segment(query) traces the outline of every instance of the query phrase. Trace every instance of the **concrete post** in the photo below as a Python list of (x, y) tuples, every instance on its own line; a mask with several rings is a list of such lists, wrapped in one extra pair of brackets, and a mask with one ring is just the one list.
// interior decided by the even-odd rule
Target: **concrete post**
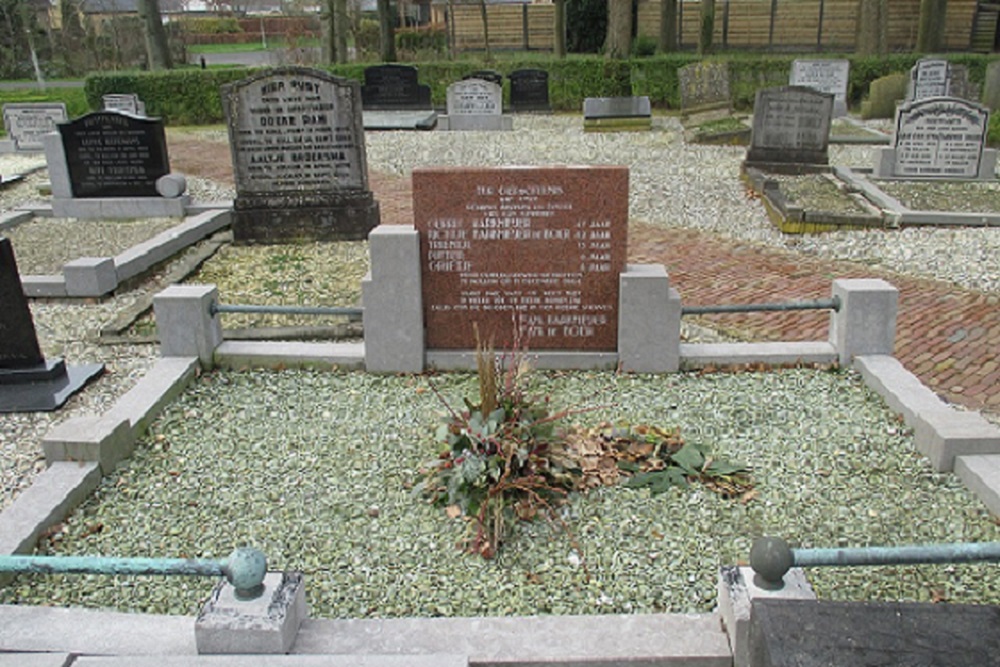
[(840, 299), (840, 309), (831, 313), (829, 341), (837, 351), (839, 362), (842, 366), (850, 364), (855, 356), (868, 355), (892, 355), (894, 350), (898, 301), (898, 290), (886, 281), (879, 279), (838, 279), (833, 282), (833, 296)]
[(223, 339), (221, 326), (218, 316), (211, 313), (211, 306), (217, 301), (218, 291), (214, 285), (173, 285), (154, 296), (154, 312), (161, 345), (161, 355), (165, 357), (198, 357), (203, 368), (210, 369), (213, 365), (214, 352)]
[(675, 372), (679, 367), (681, 303), (679, 293), (669, 288), (669, 278), (663, 265), (630, 265), (620, 276), (618, 339), (619, 367), (626, 372), (654, 373)]
[(418, 373), (423, 371), (425, 341), (423, 316), (419, 233), (411, 226), (383, 225), (374, 229), (369, 235), (370, 273), (362, 280), (363, 321), (366, 371), (391, 373), (396, 372)]

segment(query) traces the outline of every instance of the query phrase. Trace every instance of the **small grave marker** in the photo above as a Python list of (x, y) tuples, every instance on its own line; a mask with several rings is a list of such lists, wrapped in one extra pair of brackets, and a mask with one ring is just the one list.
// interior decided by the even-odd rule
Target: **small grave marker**
[(820, 60), (795, 60), (792, 65), (789, 82), (793, 86), (803, 86), (834, 95), (834, 102), (833, 113), (836, 118), (847, 114), (847, 92), (849, 79), (850, 63), (847, 59), (822, 59)]
[(364, 84), (361, 89), (364, 110), (432, 110), (430, 86), (418, 83), (418, 70), (413, 66), (393, 64), (388, 64), (369, 67), (364, 70)]
[(447, 117), (446, 130), (481, 130), (485, 131), (508, 130), (512, 128), (511, 118), (502, 115), (502, 89), (498, 84), (484, 80), (469, 78), (451, 84), (447, 90)]
[(650, 99), (646, 96), (639, 97), (617, 97), (585, 98), (583, 110), (584, 114), (584, 131), (636, 131), (649, 130), (652, 124)]
[(62, 103), (11, 103), (3, 105), (3, 120), (8, 139), (0, 143), (9, 144), (9, 150), (19, 152), (44, 152), (44, 144), (41, 138), (46, 134), (56, 131), (58, 123), (67, 121), (66, 105)]
[(829, 136), (834, 98), (831, 94), (800, 86), (788, 86), (757, 91), (755, 100), (751, 144), (746, 160), (747, 165), (770, 169), (776, 166), (796, 165), (802, 167), (827, 165)]
[(478, 70), (462, 77), (463, 80), (476, 79), (487, 81), (502, 87), (503, 79), (503, 75), (495, 70)]
[(719, 62), (697, 62), (678, 69), (682, 116), (689, 117), (691, 123), (705, 122), (727, 116), (731, 112), (732, 100), (729, 69), (727, 63)]
[(950, 66), (947, 60), (926, 58), (918, 61), (910, 71), (910, 81), (907, 93), (907, 101), (913, 101), (931, 97), (942, 97), (950, 95), (950, 83), (951, 75)]
[(989, 112), (985, 107), (957, 98), (929, 98), (901, 104), (897, 111), (895, 131), (891, 147), (882, 149), (877, 153), (874, 175), (881, 178), (975, 179), (988, 180), (995, 178), (996, 150), (984, 148)]
[(266, 71), (223, 87), (223, 105), (227, 119), (237, 192), (234, 208), (234, 237), (237, 242), (279, 243), (300, 240), (326, 241), (364, 239), (379, 220), (378, 205), (369, 189), (359, 83), (303, 67), (285, 67)]
[(551, 112), (549, 97), (548, 80), (549, 76), (547, 71), (539, 69), (521, 69), (513, 72), (509, 75), (510, 83), (510, 105), (512, 110), (516, 112)]
[(102, 111), (88, 114), (59, 126), (73, 197), (82, 198), (111, 197), (157, 197), (156, 181), (170, 171), (163, 123), (158, 119), (146, 119), (109, 111)]
[[(519, 326), (529, 349), (615, 350), (617, 345), (619, 274), (625, 269), (628, 214), (628, 169), (623, 167), (544, 167), (536, 168), (433, 168), (413, 170), (414, 218), (420, 241), (422, 284), (427, 348), (474, 349), (474, 322), (484, 340), (492, 339), (498, 349), (511, 346), (514, 329)], [(599, 188), (601, 197), (592, 196)]]
[(125, 94), (107, 94), (102, 97), (102, 101), (103, 109), (109, 111), (117, 111), (134, 115), (145, 117), (146, 113), (145, 103), (135, 93), (129, 93)]
[(0, 322), (0, 413), (46, 411), (56, 410), (74, 393), (103, 371), (103, 365), (95, 364), (67, 367), (62, 359), (47, 362), (41, 352), (28, 303), (24, 295), (10, 239), (0, 237), (0, 308), (3, 312)]

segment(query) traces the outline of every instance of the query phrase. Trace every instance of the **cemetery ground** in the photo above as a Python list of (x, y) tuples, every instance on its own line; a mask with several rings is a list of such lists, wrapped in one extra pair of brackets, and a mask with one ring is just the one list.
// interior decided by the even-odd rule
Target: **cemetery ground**
[[(696, 487), (652, 496), (648, 492), (609, 486), (575, 499), (564, 509), (581, 551), (544, 523), (522, 525), (495, 562), (464, 555), (455, 548), (467, 527), (411, 495), (416, 470), (437, 452), (431, 434), (442, 410), (435, 388), (455, 404), (476, 391), (470, 375), (384, 376), (310, 371), (219, 371), (205, 374), (158, 419), (131, 459), (105, 480), (95, 497), (48, 536), (42, 548), (53, 553), (222, 556), (240, 542), (263, 548), (275, 568), (303, 569), (315, 616), (374, 616), (705, 611), (714, 606), (717, 567), (746, 559), (753, 535), (779, 533), (801, 546), (849, 546), (1000, 539), (990, 513), (950, 474), (937, 474), (914, 449), (911, 434), (851, 371), (797, 369), (774, 372), (683, 374), (659, 377), (590, 373), (536, 373), (534, 389), (562, 406), (608, 406), (573, 418), (577, 424), (619, 419), (679, 428), (686, 439), (753, 466), (757, 496), (742, 504)], [(386, 225), (412, 221), (408, 174), (415, 165), (626, 164), (630, 169), (630, 262), (663, 262), (687, 305), (825, 298), (835, 277), (883, 277), (901, 290), (896, 356), (935, 391), (957, 404), (981, 410), (995, 422), (1000, 411), (1000, 242), (995, 229), (970, 228), (845, 231), (813, 236), (782, 236), (738, 179), (742, 148), (684, 145), (675, 119), (659, 117), (650, 134), (582, 135), (579, 117), (518, 118), (513, 133), (374, 133), (367, 136), (371, 182)], [(158, 350), (140, 341), (101, 345), (95, 334), (123, 310), (161, 289), (179, 259), (100, 302), (34, 301), (32, 307), (45, 355), (108, 363), (111, 371), (54, 415), (1, 416), (5, 506), (43, 465), (38, 440), (50, 426), (71, 415), (100, 412), (152, 364)], [(274, 247), (251, 265), (259, 249), (225, 246), (188, 280), (218, 279), (222, 302), (295, 301), (300, 291), (311, 305), (356, 305), (358, 276), (368, 266), (364, 251), (343, 247), (326, 257), (310, 248)], [(1000, 598), (1000, 578), (989, 566), (811, 570), (809, 576), (823, 599), (909, 599), (996, 603)], [(2, 602), (72, 604), (191, 614), (209, 589), (204, 581), (23, 577), (0, 592)], [(174, 130), (168, 136), (174, 170), (189, 174), (196, 199), (232, 197), (230, 157), (223, 130)], [(686, 335), (762, 340), (825, 339), (826, 315), (785, 313), (703, 318)], [(0, 192), (3, 210), (33, 195), (44, 174)], [(830, 162), (867, 165), (869, 147), (833, 146)], [(49, 240), (28, 241), (65, 253), (67, 231), (53, 224)], [(46, 261), (36, 246), (20, 268)], [(226, 327), (275, 324), (223, 321)]]

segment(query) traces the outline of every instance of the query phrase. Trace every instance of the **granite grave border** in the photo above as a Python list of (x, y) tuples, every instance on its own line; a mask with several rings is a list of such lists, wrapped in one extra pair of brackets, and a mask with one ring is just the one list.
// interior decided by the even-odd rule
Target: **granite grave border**
[[(231, 221), (231, 208), (224, 206), (188, 206), (188, 215), (176, 225), (112, 257), (80, 257), (63, 265), (61, 275), (22, 275), (21, 280), (25, 295), (32, 298), (79, 298), (102, 297), (116, 290), (122, 283), (143, 273), (161, 262), (229, 225)], [(0, 215), (0, 232), (29, 222), (37, 217), (52, 217), (52, 206), (33, 206), (19, 208)]]

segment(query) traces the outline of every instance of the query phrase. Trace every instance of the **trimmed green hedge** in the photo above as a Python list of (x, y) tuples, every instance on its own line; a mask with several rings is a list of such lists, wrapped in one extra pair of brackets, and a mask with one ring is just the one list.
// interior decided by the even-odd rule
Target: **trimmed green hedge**
[[(633, 94), (648, 96), (655, 108), (678, 109), (680, 104), (677, 69), (699, 60), (696, 54), (678, 53), (611, 62), (598, 56), (572, 55), (564, 59), (555, 59), (548, 56), (525, 56), (499, 62), (492, 66), (505, 75), (520, 68), (540, 68), (549, 72), (551, 106), (557, 110), (580, 111), (584, 98)], [(223, 122), (219, 86), (247, 76), (252, 70), (244, 68), (201, 70), (189, 69), (152, 73), (143, 72), (95, 74), (86, 79), (86, 94), (92, 108), (99, 108), (101, 96), (107, 93), (137, 93), (146, 103), (149, 114), (162, 117), (169, 124), (205, 124)], [(732, 79), (732, 94), (736, 108), (750, 110), (757, 89), (787, 84), (791, 63), (798, 55), (729, 54), (712, 58), (729, 63)], [(849, 104), (857, 106), (872, 80), (890, 73), (909, 70), (919, 58), (919, 54), (894, 54), (876, 57), (841, 56), (850, 59)], [(445, 106), (447, 85), (484, 66), (480, 60), (427, 62), (418, 65), (420, 81), (431, 86), (433, 104)], [(989, 56), (958, 54), (948, 56), (948, 60), (968, 66), (971, 81), (982, 84)], [(363, 82), (363, 71), (371, 62), (326, 67), (329, 72)]]

